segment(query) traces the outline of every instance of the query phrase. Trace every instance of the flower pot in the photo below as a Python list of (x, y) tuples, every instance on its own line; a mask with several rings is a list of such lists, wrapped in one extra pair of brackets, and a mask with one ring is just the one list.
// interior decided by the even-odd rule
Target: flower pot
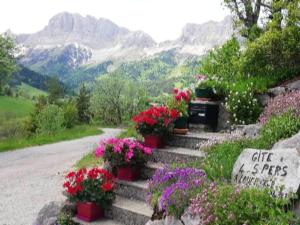
[(188, 127), (188, 118), (186, 117), (179, 117), (179, 118), (175, 120), (174, 124), (174, 128), (177, 129), (187, 129)]
[(195, 90), (195, 94), (197, 98), (208, 99), (212, 98), (214, 94), (212, 89), (210, 88), (196, 88)]
[(84, 221), (89, 222), (91, 222), (104, 217), (104, 212), (103, 208), (96, 203), (94, 202), (78, 202), (77, 205), (77, 218)]
[(160, 148), (164, 147), (164, 145), (163, 138), (161, 136), (155, 135), (145, 135), (144, 138), (144, 145), (148, 147), (155, 148)]
[(132, 181), (138, 180), (140, 177), (141, 172), (139, 167), (127, 166), (126, 166), (124, 167), (117, 168), (117, 178), (121, 180)]

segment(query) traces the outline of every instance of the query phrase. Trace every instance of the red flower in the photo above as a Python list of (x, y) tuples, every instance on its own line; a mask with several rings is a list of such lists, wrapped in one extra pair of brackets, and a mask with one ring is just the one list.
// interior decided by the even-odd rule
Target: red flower
[(180, 117), (180, 114), (177, 110), (173, 109), (171, 111), (171, 118), (175, 120), (176, 119)]
[(114, 188), (114, 184), (110, 182), (108, 182), (104, 183), (101, 187), (103, 190), (103, 191), (107, 192), (112, 190)]
[(68, 173), (66, 177), (66, 178), (70, 178), (75, 176), (76, 173), (72, 171)]

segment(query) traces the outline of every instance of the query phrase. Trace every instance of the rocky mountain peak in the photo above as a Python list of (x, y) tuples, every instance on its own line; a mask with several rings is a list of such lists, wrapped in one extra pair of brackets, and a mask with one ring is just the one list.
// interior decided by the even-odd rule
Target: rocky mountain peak
[(233, 33), (232, 18), (229, 16), (224, 18), (221, 22), (211, 21), (201, 24), (196, 24), (190, 23), (186, 24), (184, 28), (182, 29), (182, 33), (180, 37), (176, 42), (179, 44), (184, 45), (188, 44), (189, 45), (207, 45), (208, 47), (212, 47), (215, 45), (219, 45), (223, 43), (224, 41), (229, 39)]

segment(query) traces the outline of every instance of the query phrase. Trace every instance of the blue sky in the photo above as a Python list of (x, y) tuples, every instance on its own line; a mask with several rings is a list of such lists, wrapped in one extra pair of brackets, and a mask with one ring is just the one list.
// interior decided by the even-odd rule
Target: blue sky
[(202, 23), (211, 20), (221, 21), (230, 12), (222, 6), (222, 0), (10, 0), (8, 1), (3, 1), (0, 10), (0, 33), (10, 29), (16, 33), (30, 33), (35, 32), (43, 28), (51, 17), (56, 14), (65, 11), (73, 13), (78, 13), (82, 15), (91, 15), (97, 18), (102, 17), (109, 19), (121, 26), (134, 30), (142, 30), (148, 33), (157, 41), (162, 41), (177, 38), (180, 34), (182, 27), (187, 23)]

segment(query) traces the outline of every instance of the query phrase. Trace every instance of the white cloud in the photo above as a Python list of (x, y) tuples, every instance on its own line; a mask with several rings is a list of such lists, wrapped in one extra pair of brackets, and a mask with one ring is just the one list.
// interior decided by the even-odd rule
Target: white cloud
[(221, 6), (222, 0), (12, 0), (6, 1), (2, 0), (0, 12), (0, 33), (10, 28), (13, 32), (20, 33), (30, 33), (38, 31), (44, 27), (52, 16), (63, 11), (85, 15), (91, 15), (97, 18), (102, 17), (109, 19), (121, 26), (127, 27), (132, 30), (143, 30), (152, 36), (155, 40), (160, 41), (177, 38), (180, 34), (182, 27), (187, 23), (202, 23), (211, 20), (221, 20), (228, 14), (228, 10)]

